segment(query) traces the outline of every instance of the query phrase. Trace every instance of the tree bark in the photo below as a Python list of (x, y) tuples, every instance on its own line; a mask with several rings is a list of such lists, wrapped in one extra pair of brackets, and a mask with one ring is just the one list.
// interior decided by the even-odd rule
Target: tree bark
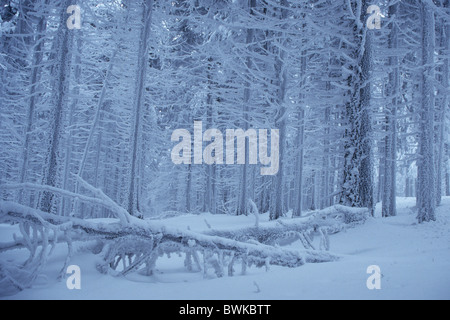
[[(24, 183), (27, 178), (27, 169), (29, 165), (29, 160), (31, 149), (31, 136), (33, 128), (37, 98), (36, 94), (40, 79), (42, 69), (43, 53), (43, 48), (44, 44), (43, 40), (46, 29), (47, 20), (46, 17), (40, 17), (37, 27), (36, 45), (33, 54), (30, 81), (30, 99), (28, 104), (26, 129), (24, 142), (22, 152), (22, 165), (19, 174), (19, 182)], [(23, 199), (23, 193), (19, 193), (19, 197), (18, 202), (21, 203)], [(44, 2), (44, 6), (48, 5), (48, 0)]]
[(352, 88), (348, 95), (349, 100), (346, 107), (346, 112), (349, 123), (349, 127), (346, 131), (345, 160), (343, 189), (341, 203), (348, 206), (359, 207), (367, 207), (374, 215), (373, 162), (373, 142), (370, 103), (371, 97), (371, 85), (370, 81), (372, 64), (372, 32), (368, 31), (364, 22), (368, 6), (368, 0), (354, 1), (348, 10), (356, 12), (362, 12), (360, 17), (354, 17), (355, 21), (350, 24), (354, 38), (356, 50), (352, 50), (351, 57), (359, 63), (352, 66), (354, 74), (348, 77), (348, 86)]
[[(389, 76), (389, 85), (388, 96), (391, 102), (387, 108), (386, 113), (386, 142), (384, 185), (382, 212), (382, 217), (396, 216), (396, 176), (397, 170), (396, 166), (397, 150), (397, 110), (399, 103), (399, 98), (400, 94), (399, 90), (400, 86), (399, 61), (398, 57), (396, 56), (398, 47), (398, 26), (394, 20), (392, 23), (392, 28), (389, 37), (389, 47), (392, 51), (389, 60), (390, 67), (393, 68)], [(389, 8), (389, 17), (397, 17), (399, 3), (396, 3)]]
[[(275, 187), (275, 203), (274, 210), (270, 215), (271, 220), (276, 220), (283, 216), (285, 210), (284, 199), (284, 176), (285, 158), (284, 160), (286, 142), (287, 110), (285, 105), (287, 92), (288, 78), (287, 68), (285, 59), (287, 55), (283, 47), (286, 45), (286, 40), (283, 39), (287, 35), (280, 33), (280, 37), (282, 42), (276, 59), (275, 68), (277, 76), (278, 87), (277, 104), (278, 112), (275, 124), (279, 130), (280, 135), (279, 156), (280, 161), (279, 166), (279, 171), (275, 178), (276, 182)], [(288, 12), (287, 9), (290, 5), (287, 0), (281, 0), (281, 6), (282, 6), (280, 19), (286, 20), (288, 16)]]
[(420, 139), (418, 169), (418, 219), (419, 223), (428, 222), (436, 219), (435, 215), (436, 201), (436, 181), (434, 145), (435, 141), (434, 132), (435, 99), (433, 82), (435, 81), (435, 61), (434, 57), (435, 51), (435, 17), (433, 12), (426, 1), (420, 2), (422, 25), (422, 65), (423, 69), (422, 82), (422, 99), (421, 108)]
[[(53, 94), (54, 98), (54, 110), (52, 111), (51, 126), (51, 137), (47, 157), (47, 166), (44, 180), (44, 184), (49, 186), (56, 187), (60, 158), (60, 145), (63, 134), (62, 130), (65, 110), (67, 108), (69, 88), (69, 82), (71, 70), (71, 52), (73, 33), (66, 27), (66, 11), (72, 1), (66, 0), (61, 3), (60, 23), (56, 43), (56, 47), (58, 51), (56, 65), (56, 75), (57, 79)], [(45, 191), (41, 200), (41, 210), (45, 212), (52, 212), (53, 194)]]
[(136, 84), (136, 90), (134, 102), (132, 127), (131, 136), (131, 169), (128, 193), (128, 209), (131, 215), (136, 216), (140, 216), (138, 205), (139, 201), (138, 193), (139, 187), (137, 184), (139, 169), (140, 158), (141, 156), (140, 144), (142, 125), (144, 98), (144, 91), (145, 81), (148, 65), (148, 42), (150, 33), (153, 7), (153, 0), (143, 0), (142, 5), (143, 17), (142, 19), (143, 25), (139, 42), (138, 58)]
[[(450, 52), (449, 42), (450, 32), (450, 23), (444, 19), (441, 19), (440, 34), (440, 55), (444, 57), (441, 63), (439, 77), (440, 83), (440, 87), (438, 91), (439, 102), (437, 104), (437, 138), (436, 149), (437, 147), (436, 170), (436, 204), (439, 206), (442, 202), (442, 198), (444, 194), (443, 187), (443, 168), (447, 163), (448, 160), (444, 161), (445, 152), (446, 126), (449, 104), (448, 92), (449, 88), (449, 60), (448, 56)], [(443, 0), (442, 7), (445, 8), (449, 8), (449, 0)]]
[[(237, 209), (237, 215), (247, 215), (248, 187), (249, 155), (249, 143), (247, 139), (245, 141), (245, 162), (242, 167), (241, 174), (241, 179), (239, 197)], [(249, 127), (249, 113), (250, 109), (249, 106), (251, 94), (251, 83), (248, 81), (246, 81), (244, 90), (243, 109), (244, 127), (244, 131), (247, 131)], [(255, 30), (249, 27), (247, 30), (246, 44), (248, 47), (252, 43), (254, 38)], [(247, 77), (250, 77), (250, 70), (252, 67), (252, 63), (251, 52), (249, 52), (246, 61)], [(255, 16), (256, 0), (249, 0), (249, 13), (251, 16)]]

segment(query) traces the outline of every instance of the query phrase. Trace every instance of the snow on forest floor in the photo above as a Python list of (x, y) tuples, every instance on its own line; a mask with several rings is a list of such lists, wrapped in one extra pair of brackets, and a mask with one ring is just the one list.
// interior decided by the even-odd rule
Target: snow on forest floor
[[(331, 252), (341, 255), (342, 259), (336, 262), (320, 264), (310, 264), (294, 269), (272, 266), (268, 272), (264, 269), (249, 268), (245, 276), (217, 278), (211, 274), (209, 279), (204, 279), (202, 273), (187, 272), (183, 264), (183, 258), (176, 256), (159, 260), (157, 264), (157, 273), (150, 278), (135, 274), (120, 279), (101, 274), (95, 269), (96, 257), (81, 250), (70, 263), (81, 266), (82, 289), (71, 291), (67, 289), (65, 281), (58, 282), (56, 278), (65, 258), (65, 246), (59, 247), (52, 256), (45, 271), (33, 287), (7, 299), (131, 299), (246, 300), (265, 300), (338, 299), (450, 299), (450, 197), (444, 199), (443, 205), (438, 208), (437, 221), (420, 225), (416, 223), (413, 198), (398, 198), (398, 216), (385, 219), (379, 217), (381, 209), (377, 207), (377, 217), (369, 219), (365, 224), (338, 234), (331, 236)], [(188, 215), (164, 220), (164, 224), (181, 228), (189, 228), (193, 231), (203, 231), (208, 229), (207, 223), (217, 229), (233, 228), (254, 225), (254, 217), (215, 216), (208, 214), (202, 215)], [(366, 281), (370, 275), (365, 272), (370, 265), (378, 265), (382, 271), (381, 290), (367, 290)], [(12, 227), (0, 224), (0, 241), (11, 241)], [(262, 215), (261, 224), (268, 220), (268, 215)], [(289, 247), (295, 249), (301, 247), (298, 242)], [(81, 249), (83, 245), (79, 244), (77, 248)]]

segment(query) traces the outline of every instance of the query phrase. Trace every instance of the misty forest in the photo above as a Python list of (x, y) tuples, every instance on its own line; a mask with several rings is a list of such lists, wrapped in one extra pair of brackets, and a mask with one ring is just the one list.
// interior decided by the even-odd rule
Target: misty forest
[[(33, 289), (48, 276), (47, 282), (67, 279), (66, 269), (81, 256), (94, 256), (93, 273), (112, 279), (119, 277), (155, 277), (170, 254), (179, 255), (178, 267), (206, 278), (225, 279), (263, 269), (265, 276), (311, 263), (341, 263), (342, 257), (332, 249), (332, 239), (343, 231), (392, 220), (399, 215), (399, 200), (412, 199), (409, 224), (418, 229), (440, 223), (439, 211), (450, 195), (450, 144), (449, 71), (450, 0), (34, 0), (0, 0), (0, 246), (0, 298)], [(183, 222), (185, 218), (201, 220), (202, 230)], [(220, 221), (242, 221), (246, 222), (222, 228)], [(48, 271), (53, 262), (59, 272)]]

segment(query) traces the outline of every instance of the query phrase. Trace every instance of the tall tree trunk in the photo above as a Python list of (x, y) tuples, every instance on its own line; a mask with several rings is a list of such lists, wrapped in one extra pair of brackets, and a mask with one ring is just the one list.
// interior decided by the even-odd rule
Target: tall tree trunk
[[(73, 146), (73, 134), (74, 114), (79, 102), (79, 98), (81, 82), (81, 61), (82, 39), (81, 30), (73, 31), (71, 32), (76, 32), (76, 46), (75, 71), (74, 73), (76, 84), (73, 90), (73, 101), (70, 106), (68, 114), (68, 130), (65, 144), (64, 165), (63, 167), (64, 169), (62, 187), (65, 190), (69, 190), (69, 183), (71, 170), (70, 169), (71, 162), (72, 158)], [(59, 215), (65, 216), (69, 214), (71, 200), (62, 199), (60, 209)]]
[(294, 207), (293, 216), (298, 217), (302, 216), (303, 204), (303, 187), (304, 165), (304, 150), (305, 120), (305, 113), (303, 107), (299, 111), (297, 142), (298, 154), (296, 162), (295, 183), (295, 198), (294, 196), (295, 202)]
[[(31, 149), (31, 139), (37, 102), (37, 97), (36, 93), (40, 81), (40, 77), (42, 69), (44, 39), (44, 34), (46, 30), (47, 18), (44, 16), (39, 19), (37, 27), (37, 34), (35, 39), (36, 45), (34, 49), (32, 61), (30, 81), (30, 99), (28, 104), (26, 129), (24, 142), (22, 152), (22, 163), (19, 175), (19, 182), (24, 183), (27, 178), (27, 169), (29, 165), (29, 160)], [(18, 200), (21, 204), (23, 193), (20, 192)], [(44, 2), (45, 7), (48, 3), (48, 0)]]
[[(17, 12), (13, 11), (8, 12), (12, 15), (8, 17), (2, 16), (6, 21), (10, 21), (11, 27), (15, 26), (14, 31), (5, 32), (1, 32), (2, 36), (0, 40), (1, 58), (5, 60), (0, 67), (0, 105), (5, 104), (5, 107), (15, 112), (21, 110), (24, 98), (23, 91), (31, 85), (30, 76), (27, 69), (31, 67), (31, 74), (36, 65), (30, 65), (30, 60), (28, 55), (32, 49), (34, 23), (32, 17), (32, 0), (20, 0), (12, 3), (4, 1), (0, 4), (0, 10), (4, 13), (2, 8), (16, 8)], [(26, 119), (27, 123), (23, 129), (25, 137), (22, 151), (22, 157), (13, 156), (10, 160), (13, 164), (11, 166), (18, 169), (19, 181), (22, 181), (24, 155), (26, 148), (28, 132), (28, 122), (30, 114), (29, 106), (27, 101)], [(0, 178), (7, 180), (17, 179), (16, 173), (9, 169), (0, 168), (1, 172)], [(16, 200), (22, 202), (23, 193), (19, 191), (16, 195)], [(37, 50), (34, 48), (31, 62), (34, 64)], [(7, 163), (5, 167), (9, 167)]]
[[(271, 214), (271, 220), (275, 220), (283, 216), (285, 210), (284, 201), (284, 166), (285, 159), (284, 159), (286, 140), (287, 113), (287, 109), (285, 105), (286, 96), (287, 92), (288, 78), (287, 68), (285, 59), (287, 55), (284, 48), (287, 42), (283, 38), (287, 36), (280, 32), (280, 37), (282, 42), (280, 47), (278, 50), (279, 52), (276, 58), (275, 69), (277, 74), (278, 90), (277, 103), (278, 113), (275, 124), (279, 130), (280, 135), (279, 156), (280, 161), (279, 166), (279, 171), (276, 177), (275, 194), (275, 205), (274, 210)], [(288, 8), (290, 4), (287, 0), (281, 0), (281, 18), (284, 22), (288, 17)]]
[[(436, 203), (439, 207), (442, 201), (443, 191), (442, 187), (443, 183), (443, 167), (447, 161), (444, 162), (445, 142), (447, 116), (448, 112), (449, 104), (448, 92), (449, 88), (449, 59), (450, 49), (449, 51), (450, 24), (444, 19), (442, 19), (440, 29), (440, 55), (445, 57), (441, 63), (439, 79), (440, 81), (440, 87), (438, 91), (439, 101), (437, 105), (437, 121), (438, 125), (437, 136), (437, 142), (436, 146), (437, 150), (436, 169)], [(449, 0), (443, 0), (442, 6), (445, 8), (449, 8)]]
[[(206, 186), (204, 203), (203, 210), (205, 212), (209, 212), (216, 215), (216, 201), (215, 194), (216, 168), (216, 164), (212, 164), (207, 166), (206, 171)], [(212, 79), (213, 77), (212, 73), (214, 61), (212, 57), (208, 59), (207, 77), (208, 81), (208, 91), (206, 104), (207, 108), (207, 122), (208, 128), (215, 128), (214, 123), (214, 99), (212, 91), (213, 87)]]
[(349, 10), (361, 13), (361, 17), (355, 17), (355, 21), (350, 25), (354, 33), (355, 49), (351, 55), (358, 63), (352, 66), (354, 74), (349, 77), (348, 82), (349, 87), (353, 88), (349, 94), (349, 101), (346, 107), (347, 116), (349, 123), (349, 127), (346, 131), (345, 160), (343, 189), (341, 201), (343, 204), (354, 207), (367, 207), (373, 216), (374, 212), (373, 163), (373, 142), (370, 106), (371, 94), (371, 87), (370, 78), (372, 62), (372, 32), (368, 31), (364, 23), (368, 6), (368, 1), (362, 0), (354, 3)]
[[(331, 206), (330, 192), (330, 150), (331, 146), (330, 139), (330, 128), (331, 110), (328, 106), (325, 111), (325, 117), (324, 121), (326, 127), (324, 134), (325, 135), (324, 142), (323, 168), (323, 180), (321, 188), (322, 189), (321, 196), (321, 209)], [(327, 85), (328, 91), (330, 90), (329, 83), (328, 81)]]
[[(391, 56), (389, 59), (389, 64), (391, 68), (393, 68), (389, 76), (389, 84), (388, 97), (392, 100), (386, 111), (386, 142), (384, 186), (382, 212), (382, 217), (396, 216), (396, 177), (397, 139), (397, 109), (399, 104), (400, 90), (399, 58), (396, 56), (398, 47), (398, 26), (394, 20), (392, 23), (392, 28), (389, 37), (389, 49), (391, 49)], [(399, 4), (397, 3), (390, 7), (389, 12), (389, 17), (397, 17)]]
[(384, 139), (380, 139), (378, 145), (380, 157), (379, 163), (378, 174), (378, 185), (376, 197), (376, 201), (377, 203), (381, 201), (383, 201), (385, 182), (386, 161), (388, 133), (387, 134), (388, 120), (389, 122), (387, 115), (386, 116), (384, 126), (384, 130), (386, 133), (386, 138)]
[[(66, 0), (61, 3), (60, 23), (56, 43), (56, 47), (58, 51), (56, 65), (56, 80), (53, 94), (54, 96), (54, 108), (52, 112), (51, 122), (50, 139), (49, 147), (47, 157), (47, 166), (44, 180), (44, 184), (49, 186), (56, 187), (60, 158), (60, 145), (63, 135), (63, 116), (68, 102), (69, 84), (71, 69), (71, 51), (73, 35), (72, 31), (68, 29), (66, 24), (67, 16), (66, 11), (72, 1)], [(49, 192), (44, 192), (41, 201), (41, 210), (50, 213), (52, 209), (53, 194)]]
[[(298, 112), (298, 128), (296, 145), (298, 149), (298, 155), (296, 160), (295, 181), (295, 202), (294, 207), (293, 216), (298, 217), (302, 216), (303, 202), (303, 187), (304, 165), (304, 152), (305, 148), (304, 144), (305, 136), (305, 113), (304, 109), (306, 104), (305, 98), (305, 94), (302, 92), (300, 95), (300, 109)], [(306, 79), (307, 57), (307, 53), (305, 49), (301, 53), (300, 68), (301, 88), (302, 91), (305, 90)]]
[(139, 149), (141, 136), (144, 99), (144, 93), (145, 79), (148, 66), (148, 42), (150, 33), (153, 4), (153, 0), (144, 0), (142, 4), (143, 17), (142, 20), (143, 25), (139, 42), (138, 58), (135, 95), (133, 113), (133, 117), (131, 137), (131, 169), (128, 193), (128, 212), (134, 216), (140, 216), (138, 205), (139, 201), (138, 197), (139, 189), (137, 184), (139, 169), (139, 165), (141, 153)]
[[(242, 174), (241, 179), (239, 197), (237, 209), (237, 215), (243, 215), (247, 214), (248, 188), (249, 155), (249, 143), (246, 138), (245, 145), (245, 163), (242, 167), (241, 174)], [(248, 81), (246, 81), (244, 91), (243, 107), (244, 127), (244, 131), (247, 131), (249, 127), (249, 112), (250, 110), (249, 105), (251, 94), (251, 83)], [(249, 50), (249, 45), (253, 42), (255, 30), (249, 27), (247, 30), (246, 44)], [(256, 0), (249, 0), (249, 12), (251, 16), (256, 15), (254, 11), (256, 7)], [(252, 60), (251, 55), (249, 52), (246, 62), (246, 67), (249, 71), (252, 67)], [(250, 77), (250, 73), (248, 70), (248, 77)]]
[(449, 143), (448, 141), (445, 145), (445, 151), (446, 159), (447, 159), (445, 163), (445, 180), (446, 190), (445, 194), (446, 196), (450, 196), (450, 148)]
[(435, 51), (435, 17), (432, 9), (426, 1), (420, 2), (422, 25), (422, 64), (423, 68), (422, 83), (422, 98), (421, 111), (420, 134), (420, 140), (418, 168), (418, 219), (419, 223), (435, 220), (436, 197), (436, 180), (434, 147), (435, 145), (434, 132), (435, 98), (434, 91), (435, 89), (433, 84), (435, 80), (435, 61), (434, 57)]

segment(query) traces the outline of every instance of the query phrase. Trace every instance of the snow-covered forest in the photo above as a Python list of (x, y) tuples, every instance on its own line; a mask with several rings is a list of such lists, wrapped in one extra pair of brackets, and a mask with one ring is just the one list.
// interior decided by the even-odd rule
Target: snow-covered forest
[[(189, 272), (220, 278), (251, 273), (250, 266), (264, 267), (269, 278), (271, 264), (278, 273), (312, 263), (343, 263), (341, 253), (333, 250), (333, 236), (342, 242), (341, 231), (375, 225), (390, 230), (385, 221), (405, 221), (420, 233), (421, 227), (440, 232), (441, 242), (448, 244), (450, 231), (450, 135), (449, 74), (450, 0), (70, 0), (0, 0), (0, 295), (12, 295), (40, 284), (67, 278), (66, 269), (87, 252), (95, 257), (89, 268), (108, 277), (138, 275), (150, 278), (159, 272), (158, 261), (173, 253), (184, 257), (179, 265)], [(441, 254), (449, 256), (450, 248), (443, 246)], [(347, 245), (358, 243), (358, 232)], [(47, 271), (56, 263), (60, 272)], [(441, 297), (450, 298), (448, 289)], [(448, 276), (443, 283), (450, 288)]]

